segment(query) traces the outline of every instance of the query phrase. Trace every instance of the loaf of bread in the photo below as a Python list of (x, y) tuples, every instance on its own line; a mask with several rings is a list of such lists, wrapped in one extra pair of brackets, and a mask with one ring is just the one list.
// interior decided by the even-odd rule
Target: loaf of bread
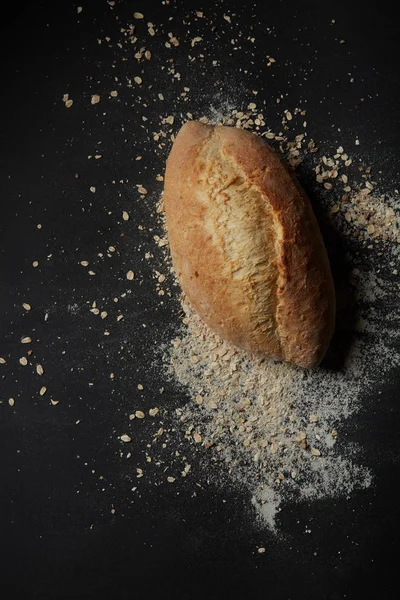
[(199, 122), (188, 122), (179, 131), (167, 161), (165, 179), (164, 200), (167, 228), (173, 264), (182, 287), (192, 306), (209, 327), (234, 346), (309, 368), (318, 365), (326, 353), (333, 331), (335, 316), (335, 293), (328, 257), (309, 199), (273, 149), (257, 136), (238, 128), (205, 125)]

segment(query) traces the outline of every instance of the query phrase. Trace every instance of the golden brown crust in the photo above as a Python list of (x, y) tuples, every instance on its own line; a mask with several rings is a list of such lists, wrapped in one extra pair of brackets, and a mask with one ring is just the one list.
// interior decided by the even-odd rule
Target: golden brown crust
[(197, 122), (189, 122), (182, 127), (176, 139), (167, 162), (164, 202), (173, 263), (184, 290), (195, 309), (209, 326), (237, 346), (252, 351), (261, 352), (306, 367), (316, 366), (324, 356), (333, 332), (335, 308), (334, 288), (328, 259), (319, 229), (308, 198), (272, 149), (258, 137), (238, 128), (208, 126)]

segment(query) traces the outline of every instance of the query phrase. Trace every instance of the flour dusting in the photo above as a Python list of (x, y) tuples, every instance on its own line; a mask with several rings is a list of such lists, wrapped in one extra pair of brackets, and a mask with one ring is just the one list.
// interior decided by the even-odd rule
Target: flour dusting
[[(374, 198), (368, 174), (361, 183), (350, 182), (348, 175), (341, 177), (346, 191), (340, 206), (324, 195), (323, 203), (336, 230), (352, 242), (345, 260), (352, 267), (348, 280), (354, 305), (352, 319), (343, 318), (349, 310), (344, 304), (338, 312), (337, 339), (322, 366), (312, 371), (241, 351), (231, 346), (211, 331), (193, 311), (183, 294), (181, 300), (184, 317), (181, 329), (162, 356), (167, 377), (182, 389), (191, 400), (176, 411), (176, 419), (185, 438), (191, 443), (201, 445), (208, 454), (210, 463), (220, 465), (213, 471), (215, 480), (228, 474), (231, 480), (251, 493), (253, 506), (262, 522), (272, 530), (276, 529), (276, 518), (284, 504), (347, 496), (372, 484), (373, 476), (362, 448), (346, 441), (346, 427), (357, 428), (357, 414), (367, 404), (370, 392), (377, 389), (385, 373), (400, 364), (400, 354), (393, 348), (398, 335), (392, 325), (400, 316), (395, 306), (397, 283), (380, 271), (390, 268), (398, 254), (397, 233), (399, 218), (393, 206)], [(206, 116), (200, 117), (201, 122), (221, 123), (252, 129), (255, 123), (262, 124), (262, 118), (235, 110), (229, 102), (222, 102), (219, 108), (211, 107)], [(302, 136), (296, 136), (294, 144), (282, 135), (269, 132), (268, 139), (280, 142), (280, 151), (296, 166), (313, 155), (314, 141), (304, 145)], [(352, 161), (340, 147), (331, 159), (324, 156), (316, 171), (318, 183), (325, 183), (331, 177), (336, 180), (341, 165)], [(388, 304), (393, 306), (390, 315), (386, 312)]]

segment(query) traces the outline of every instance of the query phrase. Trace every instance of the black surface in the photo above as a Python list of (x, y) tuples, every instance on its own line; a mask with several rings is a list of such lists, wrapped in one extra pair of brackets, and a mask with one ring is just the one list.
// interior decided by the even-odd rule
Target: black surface
[[(189, 111), (198, 116), (202, 108), (214, 102), (219, 89), (239, 90), (247, 104), (252, 88), (268, 99), (266, 111), (273, 127), (280, 127), (273, 100), (282, 92), (288, 105), (306, 107), (309, 114), (308, 134), (331, 145), (361, 140), (363, 155), (381, 169), (380, 181), (399, 186), (399, 27), (389, 3), (360, 3), (278, 2), (241, 7), (241, 3), (139, 2), (118, 2), (112, 12), (106, 1), (77, 3), (21, 4), (2, 20), (1, 169), (1, 309), (0, 356), (7, 358), (0, 390), (1, 464), (0, 502), (2, 598), (216, 598), (326, 599), (396, 597), (396, 548), (399, 535), (397, 481), (399, 474), (399, 374), (392, 374), (376, 409), (365, 416), (356, 438), (377, 457), (376, 486), (346, 499), (289, 508), (282, 524), (283, 540), (260, 530), (248, 514), (246, 494), (208, 484), (206, 472), (175, 486), (142, 482), (139, 496), (128, 492), (137, 481), (134, 468), (145, 461), (142, 441), (153, 424), (146, 422), (130, 448), (136, 461), (122, 461), (118, 436), (127, 428), (127, 417), (136, 401), (148, 407), (159, 401), (159, 387), (166, 386), (163, 402), (183, 402), (163, 379), (154, 357), (156, 347), (168, 340), (177, 320), (175, 302), (158, 303), (152, 269), (161, 265), (152, 237), (159, 231), (153, 208), (163, 186), (153, 178), (163, 171), (166, 150), (155, 153), (147, 132), (158, 131), (159, 116)], [(119, 40), (118, 30), (139, 10), (163, 32), (154, 39), (154, 56), (143, 77), (166, 96), (164, 107), (151, 102), (144, 112), (147, 91), (117, 86), (114, 77), (122, 79), (141, 73), (131, 55), (96, 41), (106, 35)], [(189, 66), (183, 46), (174, 55), (183, 78), (177, 87), (192, 86), (191, 102), (178, 104), (171, 80), (159, 67), (171, 53), (163, 45), (169, 30), (178, 35), (186, 29), (185, 15), (191, 12), (191, 34), (203, 26), (193, 22), (193, 8), (210, 13), (218, 24), (215, 41), (206, 27), (202, 33), (221, 66), (211, 70), (208, 57)], [(256, 49), (243, 42), (244, 51), (232, 52), (230, 29), (221, 16), (228, 11), (240, 14), (240, 29), (248, 35), (253, 24)], [(34, 361), (46, 366), (43, 379), (18, 364), (22, 335), (33, 336)], [(88, 312), (93, 299), (113, 316), (103, 321)], [(267, 53), (279, 62), (273, 75), (263, 67)], [(134, 184), (142, 183), (150, 192), (144, 201), (139, 201)], [(91, 278), (78, 262), (88, 259), (97, 275)], [(125, 274), (130, 267), (138, 274), (134, 286), (127, 285)], [(67, 91), (75, 102), (67, 111), (60, 99)], [(130, 288), (134, 291), (115, 306), (111, 299)], [(112, 245), (118, 250), (111, 258), (95, 256)], [(118, 101), (103, 100), (109, 89), (119, 89)], [(389, 443), (393, 459), (377, 459)], [(101, 104), (90, 106), (91, 93), (101, 93)], [(157, 256), (150, 263), (142, 258), (146, 248)], [(120, 220), (123, 208), (132, 214), (127, 225)], [(37, 394), (42, 381), (49, 389), (43, 398)], [(20, 305), (26, 300), (34, 308), (27, 314)], [(120, 309), (125, 316), (121, 326), (114, 320)], [(311, 174), (302, 172), (302, 182), (308, 187)], [(87, 155), (102, 154), (102, 160), (88, 159)], [(257, 554), (257, 546), (267, 547), (264, 555)], [(146, 113), (152, 126), (140, 120)], [(52, 407), (50, 397), (61, 400)], [(7, 405), (12, 395), (16, 406)], [(133, 159), (143, 153), (140, 164)]]

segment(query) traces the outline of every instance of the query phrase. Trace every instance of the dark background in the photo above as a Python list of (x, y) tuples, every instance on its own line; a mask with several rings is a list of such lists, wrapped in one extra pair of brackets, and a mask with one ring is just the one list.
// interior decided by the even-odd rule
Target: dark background
[[(150, 141), (151, 132), (159, 130), (159, 116), (190, 111), (197, 117), (222, 92), (248, 104), (253, 88), (266, 100), (271, 127), (279, 128), (280, 120), (273, 99), (282, 93), (288, 106), (308, 108), (308, 134), (332, 147), (359, 139), (364, 160), (376, 166), (378, 182), (389, 190), (399, 186), (399, 30), (393, 2), (274, 2), (270, 3), (206, 2), (117, 2), (112, 12), (106, 2), (24, 2), (8, 8), (1, 21), (1, 205), (0, 240), (1, 308), (0, 353), (8, 362), (1, 366), (0, 411), (0, 482), (1, 598), (73, 598), (254, 598), (289, 599), (398, 598), (396, 574), (398, 537), (399, 413), (397, 403), (400, 375), (395, 373), (381, 388), (379, 409), (363, 413), (355, 435), (376, 456), (375, 487), (348, 498), (286, 508), (278, 537), (255, 524), (245, 492), (213, 482), (201, 465), (201, 455), (191, 457), (194, 474), (182, 485), (159, 484), (156, 477), (141, 480), (139, 494), (129, 493), (137, 481), (134, 467), (144, 462), (143, 444), (155, 426), (147, 420), (130, 447), (136, 462), (122, 460), (120, 436), (127, 427), (127, 417), (136, 401), (148, 408), (160, 402), (159, 387), (164, 386), (164, 404), (186, 401), (162, 376), (153, 349), (168, 341), (178, 322), (176, 301), (159, 302), (151, 269), (162, 268), (162, 255), (155, 250), (153, 235), (161, 230), (153, 211), (163, 185), (153, 178), (163, 171), (167, 148), (158, 151)], [(96, 43), (107, 34), (114, 40), (135, 11), (141, 11), (163, 34), (153, 41), (154, 55), (143, 78), (165, 94), (165, 106), (156, 105), (153, 90), (126, 87), (124, 78), (140, 73), (128, 50)], [(191, 85), (190, 102), (180, 104), (170, 78), (163, 68), (172, 52), (163, 47), (168, 31), (198, 35), (192, 9), (211, 15), (217, 26), (214, 36), (205, 29), (206, 58), (189, 64), (183, 44), (175, 54), (183, 85)], [(255, 49), (243, 42), (241, 52), (232, 51), (230, 28), (221, 15), (237, 12), (239, 29), (249, 34), (251, 25), (257, 40)], [(37, 377), (32, 366), (22, 367), (17, 361), (28, 349), (19, 343), (22, 335), (32, 335), (33, 362), (44, 364), (45, 376)], [(88, 311), (93, 299), (113, 316), (103, 322)], [(137, 182), (150, 190), (143, 203), (133, 199)], [(267, 53), (279, 62), (273, 73), (264, 68)], [(305, 168), (299, 172), (303, 184), (310, 190), (312, 176)], [(89, 277), (79, 261), (88, 259), (97, 276)], [(118, 249), (111, 258), (95, 256), (111, 245)], [(128, 285), (124, 274), (131, 267), (137, 275), (133, 286)], [(67, 91), (75, 104), (67, 110), (60, 99)], [(111, 88), (119, 90), (118, 101), (103, 100)], [(100, 93), (101, 103), (91, 107), (90, 95)], [(122, 210), (129, 210), (131, 218), (127, 225), (121, 221)], [(111, 299), (131, 289), (116, 307)], [(114, 318), (120, 310), (126, 316), (119, 327)], [(155, 255), (150, 263), (142, 258), (146, 249)], [(49, 388), (43, 399), (37, 394), (41, 384)], [(215, 56), (221, 63), (215, 70), (208, 65)], [(22, 309), (22, 301), (33, 305), (29, 314)], [(87, 155), (102, 154), (102, 160), (88, 159)], [(163, 459), (172, 462), (171, 448)], [(61, 401), (52, 407), (50, 397)]]

